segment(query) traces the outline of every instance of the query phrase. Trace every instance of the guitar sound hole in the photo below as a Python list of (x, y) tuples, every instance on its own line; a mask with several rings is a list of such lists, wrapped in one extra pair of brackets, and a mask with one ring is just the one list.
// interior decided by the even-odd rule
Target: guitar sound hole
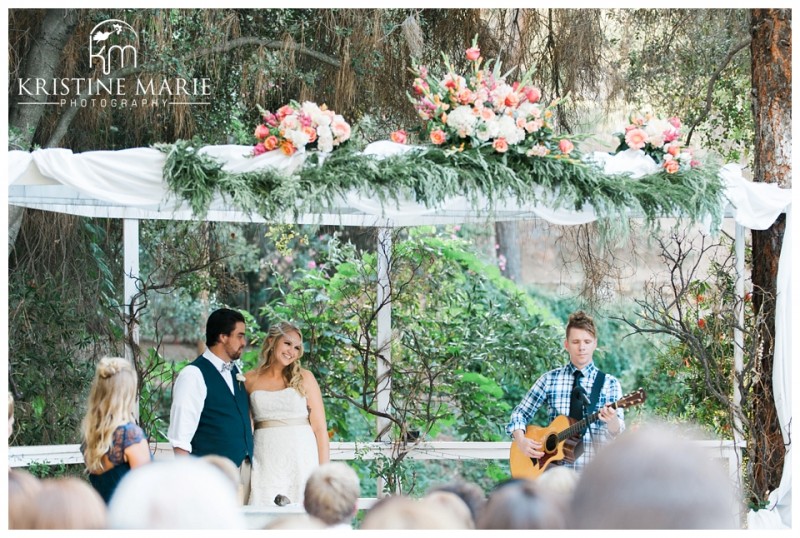
[(557, 435), (551, 433), (546, 439), (544, 444), (545, 452), (549, 453), (554, 452), (557, 446)]

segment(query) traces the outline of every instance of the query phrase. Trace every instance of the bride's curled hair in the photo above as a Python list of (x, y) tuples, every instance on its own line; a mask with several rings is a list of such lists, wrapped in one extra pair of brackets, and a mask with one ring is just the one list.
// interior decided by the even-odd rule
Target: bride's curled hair
[[(257, 367), (258, 371), (264, 371), (271, 365), (277, 341), (280, 337), (292, 332), (298, 333), (302, 343), (302, 334), (296, 326), (288, 322), (280, 322), (271, 326), (266, 335), (259, 354), (259, 361)], [(282, 373), (287, 386), (293, 388), (302, 396), (306, 396), (305, 391), (303, 387), (300, 360), (303, 354), (303, 350), (301, 346), (297, 359), (285, 368)]]

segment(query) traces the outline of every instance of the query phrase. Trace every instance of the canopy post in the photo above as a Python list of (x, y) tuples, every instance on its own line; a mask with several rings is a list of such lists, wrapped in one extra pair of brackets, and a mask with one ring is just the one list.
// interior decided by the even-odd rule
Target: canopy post
[[(391, 377), (391, 327), (392, 323), (391, 314), (391, 294), (390, 271), (392, 240), (391, 228), (383, 227), (378, 229), (377, 240), (378, 279), (377, 288), (377, 338), (376, 345), (377, 365), (376, 369), (377, 379), (376, 394), (378, 409), (381, 413), (388, 414), (390, 409)], [(377, 416), (378, 441), (389, 441), (390, 420), (382, 416)], [(379, 476), (377, 489), (378, 497), (382, 497), (384, 482)]]
[[(139, 339), (139, 333), (138, 326), (131, 322), (132, 303), (138, 291), (137, 282), (139, 275), (139, 220), (125, 218), (123, 222), (124, 264), (124, 288), (123, 315), (125, 334), (127, 340), (129, 330), (133, 331), (130, 341), (138, 345)], [(132, 361), (134, 356), (130, 345), (126, 344), (125, 349), (125, 358)]]

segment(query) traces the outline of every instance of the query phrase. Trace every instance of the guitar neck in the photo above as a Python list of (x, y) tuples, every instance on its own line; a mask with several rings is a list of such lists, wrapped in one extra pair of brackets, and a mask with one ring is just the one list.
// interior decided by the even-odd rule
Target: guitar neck
[[(558, 443), (559, 442), (577, 435), (585, 429), (589, 425), (598, 420), (600, 413), (598, 411), (576, 422), (557, 434)], [(612, 403), (611, 406), (613, 409), (617, 409), (617, 403)]]

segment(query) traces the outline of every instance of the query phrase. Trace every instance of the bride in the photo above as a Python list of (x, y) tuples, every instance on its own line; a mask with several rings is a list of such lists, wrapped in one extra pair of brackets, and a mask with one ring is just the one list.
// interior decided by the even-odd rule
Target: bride
[(254, 424), (254, 452), (252, 466), (250, 505), (274, 505), (277, 495), (287, 497), (290, 503), (302, 503), (305, 484), (308, 477), (317, 466), (329, 461), (329, 442), (325, 412), (320, 388), (313, 374), (309, 371), (300, 367), (299, 360), (303, 353), (302, 337), (298, 328), (289, 323), (282, 322), (270, 327), (261, 349), (257, 367), (245, 375), (245, 387), (249, 395)]

